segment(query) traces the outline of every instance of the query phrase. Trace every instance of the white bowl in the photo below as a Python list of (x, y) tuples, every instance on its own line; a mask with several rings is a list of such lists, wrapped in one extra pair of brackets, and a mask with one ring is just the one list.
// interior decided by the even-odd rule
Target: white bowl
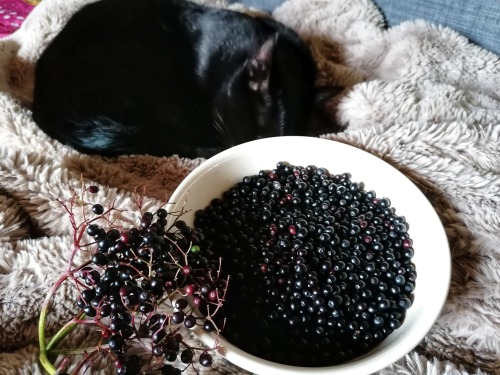
[[(396, 169), (382, 160), (364, 151), (342, 143), (313, 137), (278, 137), (258, 140), (239, 145), (218, 154), (197, 167), (179, 186), (171, 197), (169, 211), (176, 212), (181, 210), (188, 211), (182, 219), (192, 225), (196, 210), (205, 208), (213, 198), (220, 197), (222, 193), (241, 180), (244, 176), (257, 174), (259, 170), (275, 168), (277, 162), (282, 161), (304, 166), (311, 164), (326, 168), (333, 174), (348, 172), (352, 174), (352, 181), (365, 183), (365, 190), (374, 190), (378, 197), (389, 197), (397, 214), (405, 217), (410, 226), (410, 233), (415, 251), (413, 261), (417, 271), (417, 278), (413, 304), (407, 312), (404, 324), (368, 353), (343, 364), (325, 367), (296, 367), (271, 362), (248, 354), (221, 338), (221, 353), (227, 360), (240, 367), (257, 374), (317, 374), (354, 375), (371, 374), (395, 362), (413, 349), (424, 337), (431, 328), (440, 313), (446, 299), (450, 282), (451, 262), (448, 242), (442, 224), (430, 203), (417, 187), (406, 177)], [(201, 338), (207, 345), (212, 346), (215, 339), (214, 335), (198, 331)]]

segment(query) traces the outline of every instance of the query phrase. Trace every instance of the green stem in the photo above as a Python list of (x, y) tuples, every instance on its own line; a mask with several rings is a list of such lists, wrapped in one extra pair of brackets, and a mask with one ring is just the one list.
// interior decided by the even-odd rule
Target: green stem
[[(77, 325), (78, 324), (73, 321), (69, 322), (59, 330), (49, 342), (46, 346), (46, 351), (49, 352), (54, 351), (55, 354), (54, 350), (67, 335), (76, 328)], [(82, 313), (75, 319), (79, 320), (84, 318), (86, 314)]]
[[(47, 316), (49, 312), (49, 308), (51, 300), (57, 290), (66, 279), (67, 279), (70, 274), (66, 273), (62, 275), (52, 287), (46, 297), (42, 306), (38, 327), (39, 344), (40, 350), (39, 359), (44, 369), (51, 375), (56, 374), (57, 370), (48, 358), (49, 347), (46, 342), (45, 330), (46, 326)], [(56, 343), (52, 343), (54, 340), (51, 341), (50, 347), (54, 347), (54, 344), (58, 344), (62, 339), (65, 336), (70, 332), (72, 328), (67, 331), (63, 337), (57, 339)]]
[(52, 375), (56, 373), (56, 369), (49, 360), (47, 356), (47, 350), (45, 340), (45, 330), (46, 318), (48, 311), (48, 309), (44, 307), (41, 312), (38, 328), (40, 350), (39, 359), (43, 367), (48, 373)]

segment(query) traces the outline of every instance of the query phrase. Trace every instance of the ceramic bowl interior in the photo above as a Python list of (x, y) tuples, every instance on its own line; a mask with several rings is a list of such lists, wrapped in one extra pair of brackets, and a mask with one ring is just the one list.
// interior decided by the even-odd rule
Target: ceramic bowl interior
[[(446, 300), (450, 281), (451, 265), (449, 247), (443, 227), (433, 207), (419, 189), (405, 176), (389, 164), (367, 152), (339, 142), (311, 137), (277, 137), (253, 141), (234, 147), (216, 155), (199, 166), (182, 182), (171, 197), (169, 212), (187, 211), (183, 218), (188, 224), (192, 224), (195, 211), (206, 207), (213, 198), (220, 197), (222, 193), (246, 176), (255, 174), (264, 169), (273, 169), (278, 161), (286, 161), (292, 164), (304, 166), (311, 164), (326, 168), (333, 174), (349, 172), (354, 182), (364, 182), (366, 190), (374, 190), (378, 197), (388, 197), (396, 209), (396, 214), (404, 216), (410, 225), (409, 231), (415, 251), (413, 261), (418, 271), (413, 305), (407, 312), (404, 323), (381, 343), (369, 352), (346, 363), (329, 367), (307, 368), (283, 365), (261, 359), (244, 352), (222, 338), (220, 352), (231, 362), (255, 374), (314, 374), (359, 375), (373, 373), (395, 362), (413, 349), (424, 337), (435, 322)], [(197, 332), (207, 345), (213, 345), (215, 336), (202, 332)]]

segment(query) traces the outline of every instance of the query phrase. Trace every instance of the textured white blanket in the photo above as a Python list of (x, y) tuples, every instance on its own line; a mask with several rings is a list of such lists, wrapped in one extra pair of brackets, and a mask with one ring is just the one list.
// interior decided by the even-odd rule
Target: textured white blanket
[[(327, 138), (351, 144), (379, 156), (403, 172), (422, 189), (440, 216), (449, 238), (453, 262), (452, 284), (446, 306), (432, 330), (413, 352), (379, 374), (500, 374), (500, 58), (473, 45), (453, 31), (421, 22), (407, 23), (385, 31), (382, 15), (369, 0), (290, 0), (274, 12), (274, 17), (297, 30), (311, 44), (320, 72), (318, 85), (341, 84), (347, 87), (340, 97), (328, 103), (327, 109), (346, 130), (338, 134), (325, 134)], [(147, 205), (154, 205), (171, 193), (188, 172), (203, 161), (182, 159), (175, 156), (164, 158), (134, 156), (111, 159), (82, 155), (48, 138), (33, 123), (29, 109), (33, 79), (33, 65), (43, 49), (72, 13), (91, 0), (44, 0), (31, 14), (18, 32), (0, 42), (0, 374), (43, 374), (37, 362), (37, 321), (41, 304), (47, 291), (64, 268), (71, 242), (71, 227), (66, 213), (55, 200), (69, 198), (72, 190), (94, 181), (104, 187), (99, 196), (103, 199), (117, 198), (117, 207), (133, 209), (132, 192), (138, 187), (147, 186)], [(48, 326), (55, 327), (73, 311), (71, 289), (63, 289), (58, 297)], [(203, 373), (244, 373), (218, 358), (213, 369)], [(199, 1), (216, 6), (227, 6), (223, 0)], [(82, 331), (74, 340), (84, 343), (86, 332)]]

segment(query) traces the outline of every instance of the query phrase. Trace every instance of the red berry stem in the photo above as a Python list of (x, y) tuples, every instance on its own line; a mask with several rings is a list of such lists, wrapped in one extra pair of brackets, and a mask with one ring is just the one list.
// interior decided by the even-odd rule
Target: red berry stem
[[(84, 353), (84, 357), (83, 360), (79, 362), (75, 369), (72, 371), (72, 375), (77, 375), (81, 373), (81, 371), (85, 365), (87, 365), (93, 361), (94, 357), (95, 357), (100, 354), (99, 350), (95, 349), (91, 352), (90, 353), (88, 352), (89, 348), (88, 347)], [(87, 371), (83, 371), (84, 373)]]

